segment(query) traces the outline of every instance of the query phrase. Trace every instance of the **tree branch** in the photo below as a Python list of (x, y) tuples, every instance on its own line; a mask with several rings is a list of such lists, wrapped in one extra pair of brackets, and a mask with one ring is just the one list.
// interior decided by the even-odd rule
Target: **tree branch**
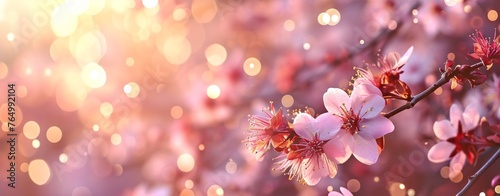
[(498, 149), (494, 155), (477, 171), (474, 175), (470, 176), (468, 181), (466, 185), (463, 187), (461, 191), (457, 193), (457, 196), (463, 196), (468, 190), (483, 173), (500, 157), (500, 149)]
[[(431, 86), (425, 90), (418, 94), (414, 96), (405, 104), (389, 112), (384, 115), (387, 119), (403, 111), (411, 108), (415, 105), (420, 101), (431, 94), (432, 93), (437, 89), (447, 83), (458, 73), (455, 68), (455, 70), (451, 71), (451, 73), (446, 71), (447, 72), (442, 73), (440, 79), (437, 81)], [(481, 62), (479, 62), (470, 66), (473, 68), (478, 68), (485, 65)]]

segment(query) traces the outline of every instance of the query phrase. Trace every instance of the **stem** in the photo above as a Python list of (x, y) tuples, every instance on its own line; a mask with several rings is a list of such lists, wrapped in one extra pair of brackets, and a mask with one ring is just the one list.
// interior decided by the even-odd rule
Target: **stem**
[(494, 155), (479, 169), (476, 173), (469, 177), (467, 184), (463, 187), (461, 191), (457, 193), (457, 196), (463, 196), (468, 190), (483, 173), (500, 157), (500, 149), (498, 149)]
[[(458, 73), (455, 68), (455, 70), (451, 71), (451, 73), (447, 71), (441, 74), (441, 78), (428, 88), (420, 93), (414, 96), (408, 101), (403, 105), (389, 112), (384, 115), (387, 119), (403, 111), (411, 108), (415, 105), (420, 101), (431, 94), (432, 93), (437, 89), (447, 83)], [(476, 68), (478, 68), (485, 65), (481, 62), (471, 65), (471, 67)]]

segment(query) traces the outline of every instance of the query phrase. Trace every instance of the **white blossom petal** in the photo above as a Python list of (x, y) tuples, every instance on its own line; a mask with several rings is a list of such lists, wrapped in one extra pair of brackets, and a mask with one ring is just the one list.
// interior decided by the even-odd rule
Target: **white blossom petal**
[(449, 120), (440, 120), (440, 121), (436, 121), (433, 126), (433, 130), (436, 136), (441, 140), (446, 140), (450, 138), (455, 137), (457, 134), (457, 129), (452, 126)]
[(455, 148), (455, 145), (451, 144), (450, 142), (444, 141), (440, 141), (429, 150), (428, 155), (428, 159), (432, 162), (436, 163), (440, 163), (445, 161), (448, 160), (450, 155)]
[(462, 120), (462, 109), (460, 105), (455, 103), (450, 107), (450, 121), (453, 126), (453, 127), (458, 128), (458, 122)]
[(467, 106), (462, 116), (463, 116), (463, 128), (464, 132), (466, 132), (476, 128), (479, 122), (480, 116), (478, 111), (477, 110), (477, 106), (473, 105), (475, 104), (471, 104)]
[(463, 152), (459, 152), (454, 156), (450, 162), (450, 168), (449, 177), (452, 178), (459, 174), (461, 172), (467, 158), (465, 153)]
[(340, 193), (335, 191), (331, 191), (333, 192), (329, 192), (328, 196), (342, 196), (344, 195)]
[(399, 60), (394, 66), (393, 68), (398, 68), (402, 66), (407, 62), (413, 51), (413, 46), (411, 46)]
[(353, 196), (353, 194), (347, 189), (343, 187), (340, 187), (340, 191), (342, 192), (343, 196)]

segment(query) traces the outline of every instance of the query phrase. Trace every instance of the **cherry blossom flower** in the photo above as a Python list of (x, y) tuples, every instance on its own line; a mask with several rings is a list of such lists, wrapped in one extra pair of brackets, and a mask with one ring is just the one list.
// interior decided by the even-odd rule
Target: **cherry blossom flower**
[(376, 139), (380, 138), (394, 130), (394, 126), (392, 122), (380, 114), (385, 106), (385, 102), (380, 91), (375, 86), (367, 84), (359, 84), (354, 86), (350, 97), (346, 92), (338, 88), (331, 88), (324, 94), (323, 98), (326, 109), (332, 114), (341, 118), (343, 122), (341, 133), (343, 143), (348, 145), (348, 153), (353, 155), (361, 162), (368, 165), (374, 164), (378, 159), (379, 153)]
[(358, 74), (359, 78), (356, 79), (356, 83), (363, 84), (372, 84), (380, 89), (384, 98), (393, 98), (406, 100), (411, 97), (411, 91), (407, 84), (399, 79), (403, 71), (400, 69), (405, 65), (413, 51), (413, 46), (411, 46), (402, 57), (397, 53), (393, 52), (380, 59), (376, 65), (374, 64), (368, 65), (367, 69), (358, 68)]
[(339, 118), (326, 113), (319, 115), (315, 120), (310, 114), (304, 113), (299, 113), (295, 118), (293, 124), (296, 134), (301, 138), (289, 146), (291, 147), (285, 151), (289, 154), (281, 156), (282, 160), (277, 163), (280, 165), (277, 169), (283, 171), (288, 171), (290, 179), (297, 175), (299, 181), (303, 181), (309, 185), (315, 185), (320, 181), (321, 177), (328, 176), (332, 178), (336, 175), (337, 171), (336, 163), (344, 163), (349, 157), (345, 150), (346, 146), (339, 139), (337, 134), (342, 126), (342, 120)]
[(474, 51), (473, 53), (469, 54), (469, 56), (475, 59), (480, 60), (486, 65), (490, 68), (494, 62), (500, 62), (500, 36), (496, 37), (496, 30), (494, 35), (495, 39), (491, 42), (490, 38), (486, 39), (480, 31), (476, 30), (476, 35), (475, 33), (472, 37), (471, 35), (472, 40), (476, 43), (473, 43)]
[(444, 120), (436, 121), (433, 126), (434, 133), (441, 141), (439, 142), (430, 149), (428, 153), (428, 159), (436, 164), (451, 159), (450, 166), (450, 177), (453, 177), (461, 171), (466, 159), (473, 165), (477, 159), (477, 146), (473, 144), (474, 142), (474, 130), (478, 125), (480, 116), (474, 105), (468, 105), (464, 112), (458, 104), (453, 104), (450, 109), (450, 120)]
[(333, 191), (328, 194), (328, 196), (353, 196), (353, 194), (347, 189), (343, 187), (340, 187), (340, 192), (334, 191)]
[(251, 153), (255, 153), (256, 158), (261, 158), (270, 148), (272, 144), (277, 151), (281, 151), (287, 147), (289, 143), (287, 143), (291, 132), (293, 132), (289, 126), (288, 122), (285, 118), (282, 112), (281, 107), (277, 112), (272, 102), (271, 101), (270, 107), (263, 110), (264, 116), (252, 115), (249, 120), (250, 124), (248, 128), (245, 133), (248, 137), (243, 141), (248, 146), (250, 146)]

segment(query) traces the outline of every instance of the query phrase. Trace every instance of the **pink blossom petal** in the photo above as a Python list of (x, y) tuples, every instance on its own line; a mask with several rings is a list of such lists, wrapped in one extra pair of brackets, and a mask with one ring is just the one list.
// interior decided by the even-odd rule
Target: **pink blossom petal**
[(350, 110), (351, 106), (350, 102), (349, 97), (346, 92), (338, 88), (329, 88), (327, 92), (323, 95), (323, 99), (325, 107), (329, 113), (337, 115), (342, 115), (343, 113), (341, 106), (345, 106), (346, 108), (344, 109)]
[[(345, 130), (343, 128), (338, 134), (337, 138), (338, 137), (341, 143), (345, 145), (346, 157), (339, 160), (337, 161), (343, 161), (345, 162), (352, 154), (352, 150), (351, 146), (353, 146), (354, 138), (353, 140), (353, 135), (352, 135)], [(346, 159), (345, 161), (342, 159)]]
[(360, 134), (367, 138), (372, 138), (374, 139), (379, 138), (393, 131), (394, 129), (394, 124), (388, 119), (383, 116), (380, 115), (373, 118), (367, 119), (362, 119), (359, 123), (360, 130), (359, 130), (358, 134)]
[(327, 163), (326, 157), (322, 157), (314, 156), (309, 159), (305, 159), (304, 162), (305, 160), (302, 170), (302, 174), (305, 182), (309, 185), (316, 185), (320, 180), (323, 176), (327, 176), (328, 175), (331, 177), (336, 175), (337, 171), (336, 165), (332, 163)]
[(457, 134), (457, 129), (452, 126), (450, 121), (446, 120), (439, 120), (441, 121), (436, 121), (433, 126), (433, 129), (436, 136), (441, 140), (446, 140), (450, 138), (455, 137)]
[(467, 158), (465, 153), (461, 152), (455, 155), (450, 162), (450, 168), (449, 177), (452, 178), (456, 176), (457, 174), (461, 172)]
[(347, 189), (343, 187), (340, 187), (340, 191), (342, 192), (343, 196), (353, 196), (353, 194)]
[(331, 160), (337, 163), (343, 163), (349, 159), (350, 155), (350, 151), (351, 150), (347, 151), (347, 145), (343, 144), (339, 139), (334, 138), (329, 141), (323, 145), (323, 150), (327, 157)]
[(358, 134), (357, 134), (353, 136), (354, 141), (352, 146), (351, 147), (353, 151), (353, 155), (355, 156), (357, 160), (364, 164), (369, 165), (374, 164), (378, 159), (379, 154), (378, 153), (378, 147), (376, 142), (375, 139), (364, 138), (364, 137)]
[(312, 129), (316, 128), (314, 126), (315, 119), (310, 115), (306, 113), (299, 113), (295, 118), (293, 124), (296, 133), (301, 137), (310, 141), (313, 139), (315, 130)]
[(455, 147), (456, 146), (446, 141), (440, 141), (429, 150), (428, 154), (428, 158), (431, 162), (438, 163), (443, 162), (449, 159), (450, 154), (451, 154)]
[(355, 86), (364, 84), (369, 85), (374, 85), (373, 81), (367, 78), (357, 78), (354, 82), (354, 84)]
[(396, 65), (400, 58), (400, 57), (399, 53), (395, 52), (390, 52), (392, 53), (388, 53), (385, 57), (385, 58), (389, 65), (391, 69), (393, 68), (397, 68)]
[(398, 64), (395, 64), (393, 68), (398, 68), (402, 66), (407, 62), (413, 51), (413, 46), (411, 46), (399, 60), (397, 63)]
[(450, 109), (450, 121), (453, 126), (453, 127), (458, 128), (458, 121), (461, 121), (462, 119), (462, 109), (460, 105), (456, 104), (452, 104), (452, 105)]
[(335, 191), (331, 191), (333, 192), (329, 192), (328, 196), (342, 196), (344, 195), (340, 193)]
[(361, 96), (356, 96), (353, 94), (351, 98), (352, 102), (351, 101), (353, 111), (358, 114), (363, 118), (372, 118), (381, 114), (379, 113), (384, 109), (385, 105), (385, 101), (382, 96), (377, 95)]
[(467, 106), (463, 114), (463, 125), (464, 131), (469, 131), (473, 129), (478, 125), (480, 117), (479, 113), (476, 108), (478, 107), (473, 104), (471, 104)]
[(337, 116), (335, 116), (329, 113), (325, 113), (320, 115), (315, 119), (315, 125), (314, 123), (315, 130), (312, 131), (319, 131), (319, 140), (323, 141), (328, 140), (332, 138), (338, 133), (340, 129), (343, 124), (343, 122), (341, 118)]
[(356, 97), (358, 96), (363, 97), (371, 95), (377, 95), (382, 96), (382, 94), (380, 90), (372, 83), (366, 83), (368, 84), (364, 84), (354, 85), (353, 90), (351, 94), (351, 99), (352, 101), (352, 97)]

